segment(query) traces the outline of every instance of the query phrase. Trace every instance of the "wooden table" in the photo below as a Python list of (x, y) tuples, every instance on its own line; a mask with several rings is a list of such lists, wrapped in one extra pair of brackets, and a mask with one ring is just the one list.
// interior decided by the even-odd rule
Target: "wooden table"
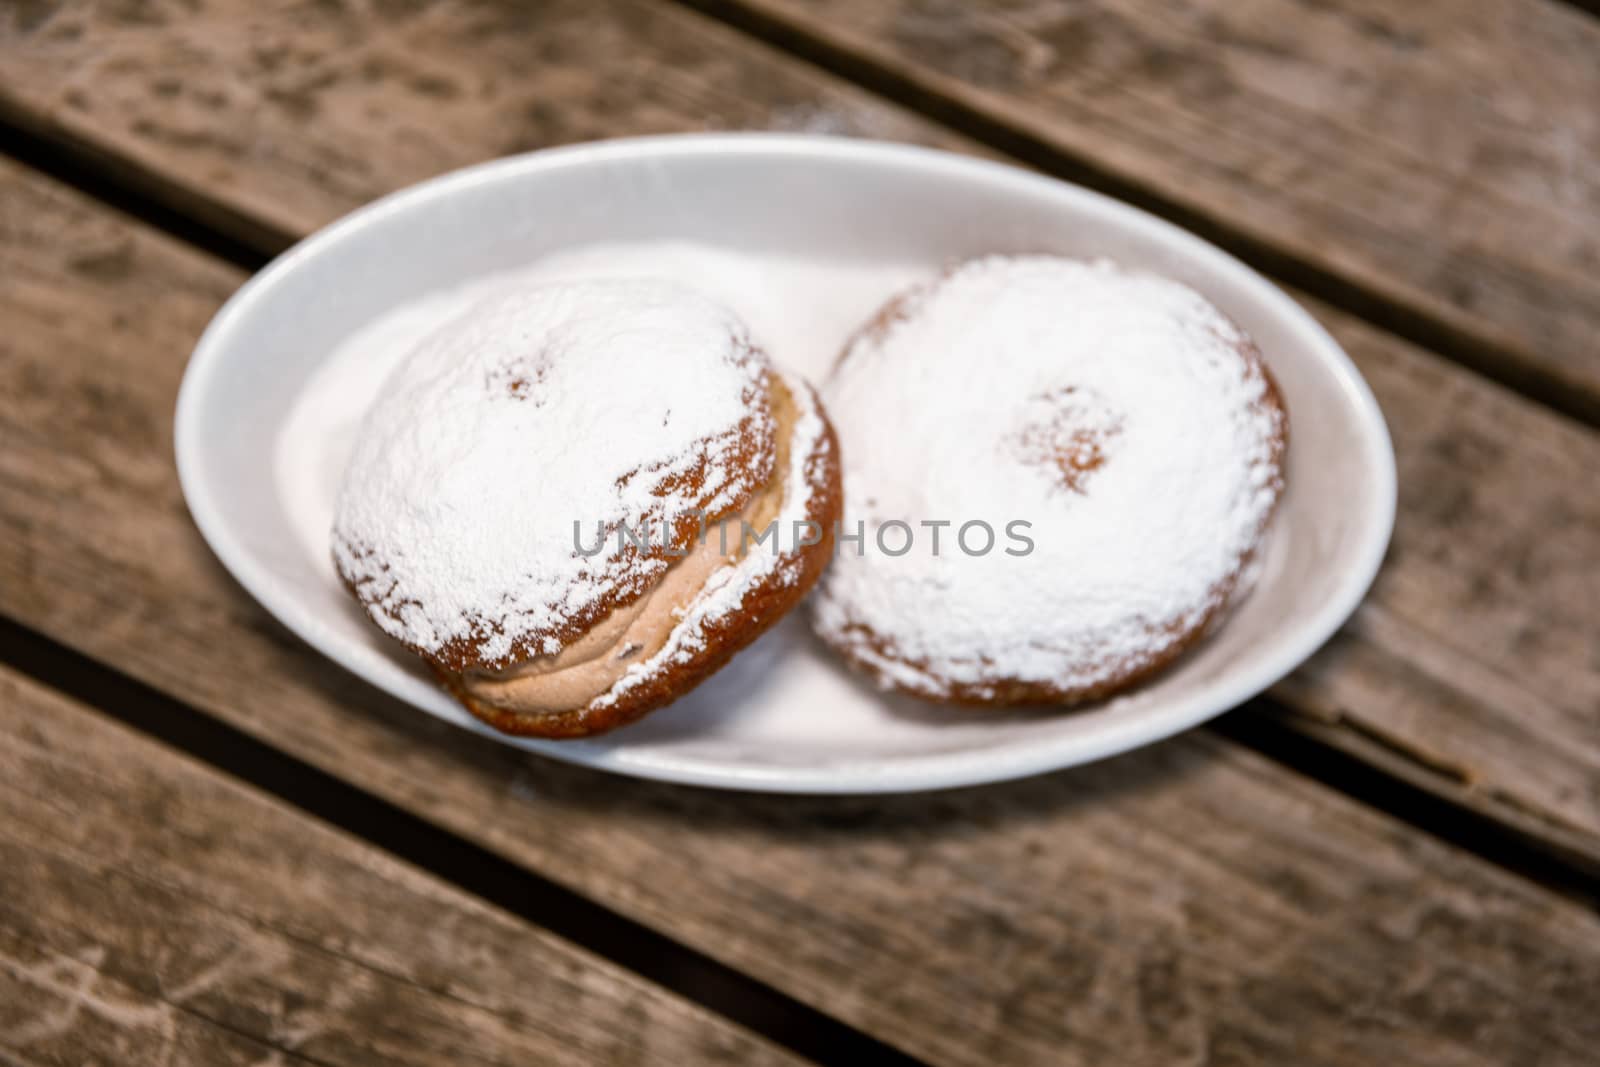
[[(996, 5), (934, 0), (480, 0), (462, 4), (365, 0), (81, 2), (0, 6), (0, 531), (0, 1064), (315, 1063), (1540, 1064), (1600, 1062), (1600, 96), (1600, 18), (1556, 0), (1317, 0), (1020, 0)], [(1105, 190), (1196, 230), (1282, 282), (1344, 343), (1376, 391), (1396, 439), (1402, 492), (1395, 541), (1373, 594), (1332, 644), (1268, 695), (1207, 728), (1101, 764), (1003, 786), (888, 800), (746, 797), (619, 779), (522, 755), (400, 707), (298, 644), (228, 578), (190, 525), (173, 472), (170, 414), (188, 351), (215, 308), (266, 258), (347, 209), (426, 175), (507, 153), (595, 137), (708, 128), (777, 128), (905, 140), (1006, 157)]]

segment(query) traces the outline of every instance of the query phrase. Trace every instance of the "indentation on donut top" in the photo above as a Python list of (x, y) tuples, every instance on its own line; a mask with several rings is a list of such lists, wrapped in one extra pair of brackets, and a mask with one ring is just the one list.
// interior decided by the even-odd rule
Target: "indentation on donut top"
[(1055, 482), (1068, 491), (1083, 495), (1091, 476), (1111, 459), (1116, 440), (1123, 431), (1124, 419), (1098, 392), (1085, 387), (1067, 385), (1033, 396), (1025, 406), (1023, 424), (1013, 440), (1022, 462), (1047, 469)]
[(490, 367), (485, 376), (486, 387), (492, 399), (507, 396), (517, 400), (532, 402), (536, 406), (542, 406), (546, 399), (541, 388), (549, 375), (548, 351), (542, 348), (530, 354), (516, 356)]

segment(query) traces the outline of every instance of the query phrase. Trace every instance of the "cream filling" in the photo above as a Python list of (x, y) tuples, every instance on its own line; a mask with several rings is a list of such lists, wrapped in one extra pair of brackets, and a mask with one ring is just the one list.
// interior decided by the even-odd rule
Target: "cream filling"
[(775, 382), (773, 397), (779, 444), (773, 477), (739, 514), (710, 525), (684, 556), (670, 566), (655, 586), (635, 601), (616, 609), (560, 652), (531, 659), (498, 671), (470, 670), (458, 676), (458, 685), (477, 700), (514, 713), (553, 715), (581, 709), (610, 690), (633, 664), (647, 661), (662, 649), (690, 606), (719, 567), (738, 562), (745, 554), (744, 527), (759, 535), (777, 517), (782, 501), (786, 457), (795, 414), (787, 390)]
[[(609, 690), (633, 663), (646, 661), (664, 645), (684, 612), (719, 566), (738, 560), (742, 520), (750, 513), (707, 527), (706, 535), (664, 573), (659, 582), (641, 598), (615, 610), (559, 653), (533, 658), (500, 671), (465, 671), (460, 685), (475, 698), (498, 707), (525, 714), (554, 714), (581, 708)], [(721, 552), (721, 530), (725, 530), (729, 553)]]

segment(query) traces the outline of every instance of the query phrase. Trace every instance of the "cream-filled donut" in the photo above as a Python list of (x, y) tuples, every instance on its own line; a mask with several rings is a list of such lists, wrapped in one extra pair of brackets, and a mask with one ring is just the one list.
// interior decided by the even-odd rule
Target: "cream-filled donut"
[(845, 515), (840, 550), (813, 599), (815, 629), (827, 643), (885, 687), (936, 700), (971, 703), (1078, 702), (1114, 694), (1172, 662), (1218, 618), (1259, 547), (1282, 488), (1288, 416), (1251, 338), (1199, 294), (1176, 282), (1112, 265), (1045, 256), (994, 256), (971, 261), (893, 300), (851, 340), (823, 391), (844, 452)]
[(808, 385), (775, 369), (729, 310), (689, 289), (660, 279), (626, 279), (544, 284), (492, 295), (436, 329), (402, 362), (365, 419), (339, 493), (331, 545), (337, 571), (379, 628), (423, 658), (472, 713), (506, 732), (551, 737), (583, 736), (619, 726), (671, 701), (708, 676), (796, 604), (826, 565), (839, 506), (839, 457), (827, 419)]

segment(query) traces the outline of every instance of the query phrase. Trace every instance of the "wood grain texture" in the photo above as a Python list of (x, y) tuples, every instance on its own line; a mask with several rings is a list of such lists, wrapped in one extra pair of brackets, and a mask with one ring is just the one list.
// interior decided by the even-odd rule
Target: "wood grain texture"
[(720, 1019), (123, 728), (0, 667), (0, 1047), (27, 1061), (136, 1064), (398, 1064), (797, 1063)]
[[(190, 341), (240, 275), (14, 169), (1, 170), (0, 314), (11, 326), (0, 346), (0, 610), (280, 747), (936, 1064), (1160, 1062), (1367, 1064), (1380, 1061), (1470, 1064), (1585, 1062), (1600, 1035), (1587, 995), (1600, 980), (1600, 919), (1226, 742), (1200, 732), (1075, 772), (990, 788), (894, 799), (748, 797), (631, 781), (538, 760), (401, 707), (308, 650), (274, 624), (216, 565), (186, 518), (169, 456), (172, 399)], [(1516, 426), (1524, 408), (1504, 398), (1484, 401)]]
[(1466, 10), (1455, 0), (1016, 0), (975, 4), (939, 0), (689, 0), (822, 55), (897, 93), (1024, 136), (1073, 167), (1083, 164), (1119, 186), (1143, 191), (1192, 221), (1242, 236), (1245, 245), (1287, 255), (1323, 277), (1384, 299), (1390, 319), (1423, 334), (1453, 337), (1452, 352), (1596, 422), (1600, 414), (1600, 108), (1600, 22), (1564, 4), (1537, 0), (1483, 0)]
[[(919, 140), (962, 151), (974, 146), (691, 14), (626, 0), (597, 3), (423, 5), (401, 14), (353, 3), (315, 12), (299, 4), (200, 0), (193, 12), (159, 3), (138, 6), (136, 17), (70, 3), (0, 36), (0, 52), (33, 93), (60, 92), (48, 119), (104, 141), (162, 179), (187, 210), (227, 214), (241, 234), (259, 230), (269, 247), (303, 235), (311, 226), (407, 181), (510, 150), (586, 137), (715, 126), (810, 128)], [(1571, 491), (1593, 479), (1595, 439), (1351, 319), (1312, 303), (1372, 378), (1396, 438), (1403, 493), (1395, 546), (1376, 593), (1341, 639), (1275, 692), (1297, 713), (1296, 726), (1341, 747), (1600, 865), (1600, 550), (1596, 496)]]
[(923, 141), (938, 137), (932, 126), (893, 112), (700, 16), (647, 0), (541, 0), (445, 4), (291, 0), (155, 0), (121, 5), (73, 3), (0, 11), (0, 116), (123, 157), (129, 168), (160, 176), (185, 208), (243, 238), (273, 247), (387, 191), (482, 159), (566, 143), (639, 134), (759, 128)]

